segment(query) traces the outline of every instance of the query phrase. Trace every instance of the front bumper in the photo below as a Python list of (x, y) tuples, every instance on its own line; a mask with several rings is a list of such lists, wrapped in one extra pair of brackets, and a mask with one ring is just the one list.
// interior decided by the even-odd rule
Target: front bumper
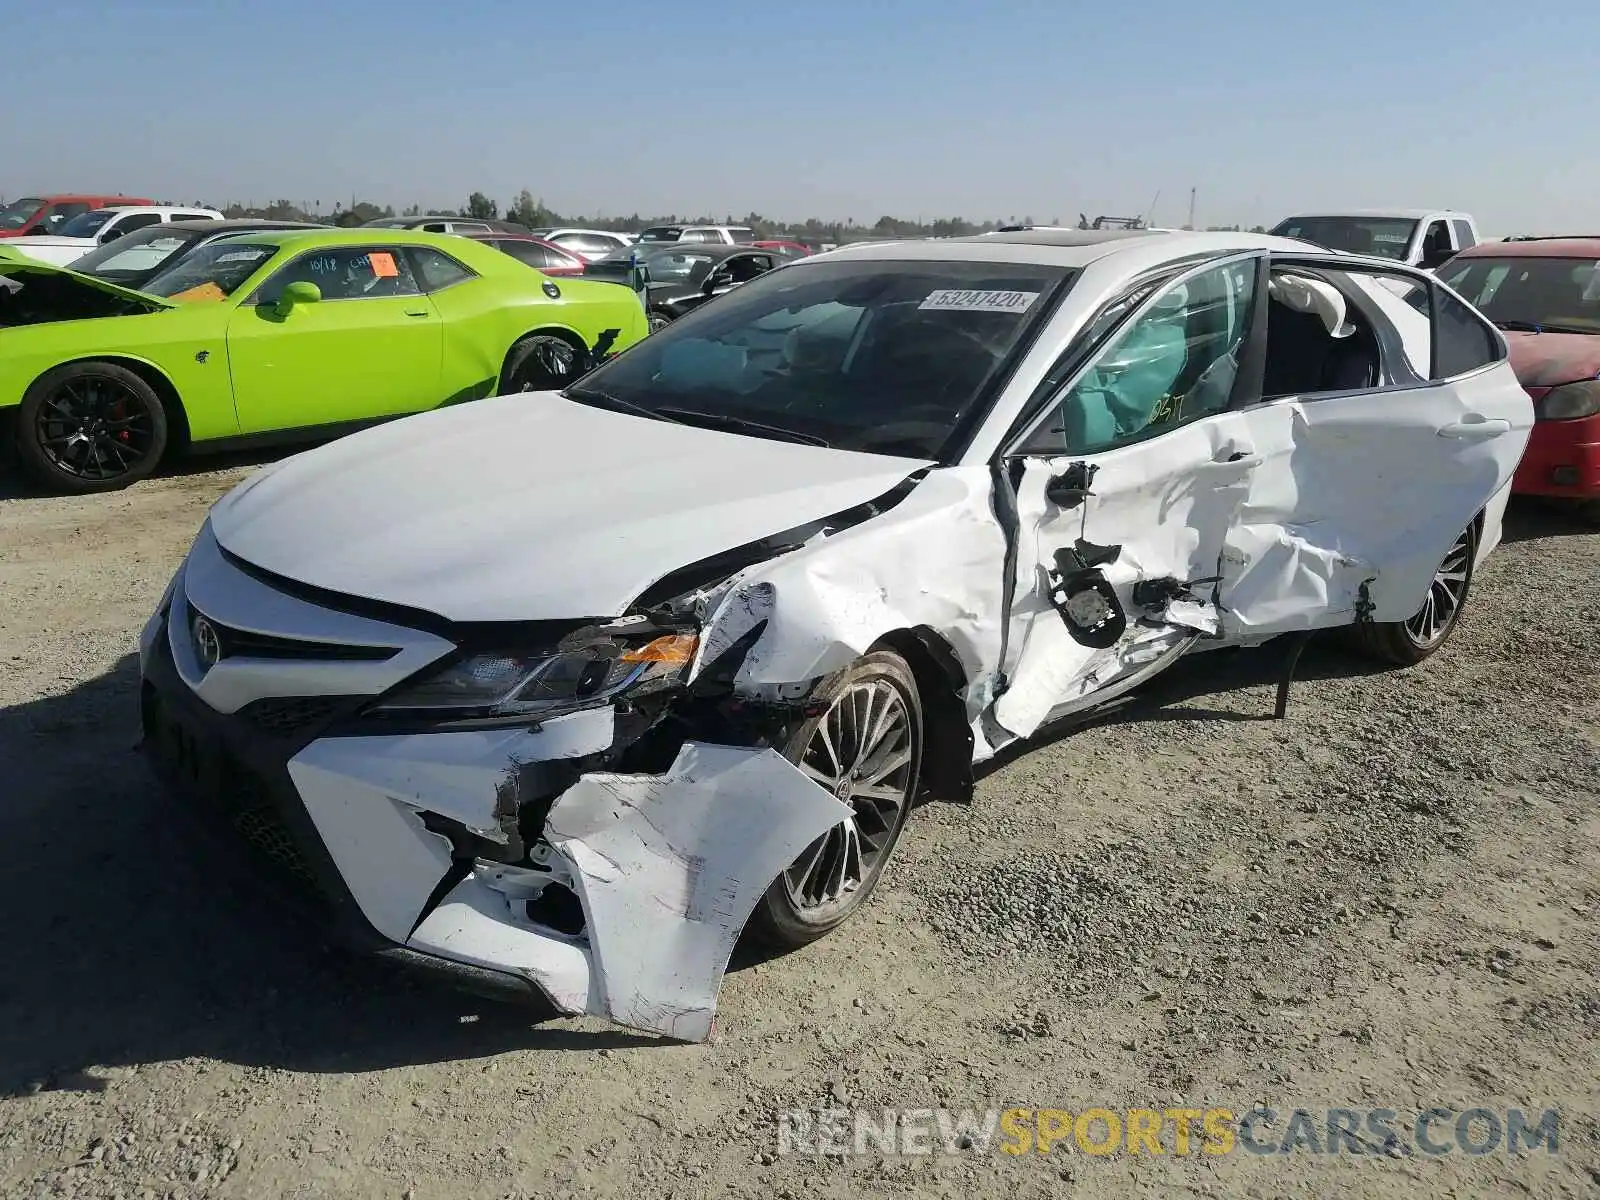
[[(767, 886), (807, 845), (849, 814), (845, 806), (773, 750), (685, 742), (670, 769), (655, 776), (598, 771), (616, 735), (611, 708), (575, 713), (535, 727), (368, 734), (351, 722), (373, 694), (251, 697), (252, 691), (312, 678), (282, 663), (221, 662), (206, 673), (190, 654), (189, 605), (236, 628), (257, 628), (243, 609), (270, 610), (286, 632), (303, 632), (310, 615), (285, 608), (307, 603), (278, 593), (267, 602), (202, 541), (141, 641), (141, 706), (146, 748), (170, 788), (250, 842), (289, 892), (332, 938), (351, 947), (453, 975), (465, 985), (692, 1041), (709, 1037), (720, 981), (736, 939)], [(483, 850), (507, 845), (506, 818), (527, 803), (549, 806), (531, 855), (511, 863), (463, 850), (463, 839)], [(552, 922), (550, 900), (565, 895), (567, 919)]]
[(1514, 478), (1513, 489), (1515, 493), (1582, 499), (1600, 498), (1600, 415), (1570, 420), (1539, 421), (1534, 424), (1528, 445)]

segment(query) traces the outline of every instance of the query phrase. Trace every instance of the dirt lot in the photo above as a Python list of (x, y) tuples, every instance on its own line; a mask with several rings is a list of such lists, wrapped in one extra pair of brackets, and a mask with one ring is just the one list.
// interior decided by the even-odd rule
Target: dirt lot
[[(1281, 650), (1195, 658), (1142, 703), (990, 771), (973, 806), (919, 812), (881, 893), (856, 924), (802, 953), (737, 969), (726, 981), (714, 1045), (665, 1044), (580, 1020), (546, 1024), (334, 954), (196, 846), (136, 757), (134, 638), (209, 505), (245, 468), (160, 479), (108, 498), (0, 500), (0, 883), (12, 930), (0, 995), (0, 1196), (167, 1197), (841, 1196), (1360, 1195), (1593, 1195), (1600, 1183), (1600, 734), (1600, 538), (1542, 509), (1513, 508), (1508, 542), (1478, 578), (1466, 625), (1438, 659), (1412, 672), (1370, 673), (1328, 644), (1307, 651), (1287, 721), (1268, 720)], [(1429, 1107), (1561, 1110), (1558, 1150), (1427, 1157), (1360, 1142), (1367, 1153), (1129, 1155), (962, 1153), (928, 1156), (776, 1154), (775, 1114), (825, 1101), (840, 1105), (970, 1108), (1392, 1108), (1405, 1118)]]

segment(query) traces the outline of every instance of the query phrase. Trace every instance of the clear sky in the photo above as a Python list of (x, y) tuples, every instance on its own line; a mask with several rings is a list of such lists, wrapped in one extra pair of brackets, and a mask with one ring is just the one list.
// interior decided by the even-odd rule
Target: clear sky
[(818, 0), (791, 5), (629, 0), (574, 4), (539, 0), (50, 1), (0, 0), (6, 107), (0, 122), (0, 194), (109, 189), (179, 200), (332, 201), (459, 206), (477, 189), (505, 204), (524, 186), (559, 211), (763, 213), (780, 218), (1074, 217), (1153, 210), (1156, 224), (1182, 224), (1195, 187), (1198, 223), (1268, 222), (1305, 208), (1440, 205), (1472, 210), (1487, 234), (1557, 229), (1600, 232), (1600, 4), (1596, 0), (1285, 3), (1167, 0), (1075, 6), (1064, 0)]

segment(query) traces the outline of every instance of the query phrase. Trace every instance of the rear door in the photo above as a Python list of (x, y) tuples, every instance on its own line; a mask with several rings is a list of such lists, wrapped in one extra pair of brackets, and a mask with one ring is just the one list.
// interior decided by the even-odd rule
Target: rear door
[[(442, 321), (416, 279), (411, 263), (399, 247), (361, 246), (323, 248), (301, 254), (274, 273), (233, 312), (228, 331), (230, 365), (241, 429), (245, 433), (353, 421), (418, 411), (441, 403)], [(282, 316), (274, 308), (286, 285), (298, 281), (316, 284), (322, 299), (298, 305)]]
[(990, 711), (994, 722), (1007, 734), (1025, 738), (1046, 721), (1109, 698), (1163, 669), (1200, 638), (1216, 636), (1220, 622), (1214, 595), (1220, 557), (1257, 463), (1242, 414), (1231, 407), (1252, 382), (1238, 370), (1260, 316), (1255, 297), (1265, 272), (1265, 252), (1225, 257), (1138, 285), (1097, 316), (1047, 376), (1038, 396), (1040, 414), (1005, 457), (1002, 507), (1014, 507), (1018, 534), (1005, 670), (1008, 684)]
[(1248, 500), (1227, 541), (1221, 591), (1224, 633), (1242, 640), (1352, 622), (1363, 616), (1379, 622), (1408, 620), (1422, 608), (1440, 564), (1460, 533), (1503, 498), (1532, 428), (1532, 405), (1512, 374), (1501, 335), (1445, 286), (1422, 272), (1402, 268), (1349, 270), (1332, 257), (1272, 256), (1273, 291), (1298, 277), (1332, 285), (1347, 305), (1341, 324), (1353, 330), (1347, 338), (1331, 338), (1314, 317), (1300, 326), (1276, 299), (1270, 305), (1263, 400), (1242, 412), (1259, 469), (1252, 473)]

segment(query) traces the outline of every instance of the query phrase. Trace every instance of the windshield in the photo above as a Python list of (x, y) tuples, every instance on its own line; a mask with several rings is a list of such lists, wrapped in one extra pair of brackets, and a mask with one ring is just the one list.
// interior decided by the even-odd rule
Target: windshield
[(160, 296), (176, 299), (223, 299), (233, 294), (266, 262), (279, 252), (279, 246), (267, 243), (242, 242), (222, 239), (195, 252), (151, 279), (141, 290)]
[(1600, 333), (1600, 260), (1546, 257), (1486, 257), (1457, 259), (1440, 270), (1439, 277), (1496, 324), (1547, 328), (1557, 331)]
[(170, 225), (157, 225), (140, 230), (93, 250), (71, 263), (72, 270), (115, 282), (126, 282), (151, 274), (180, 250), (203, 235), (197, 233), (185, 234)]
[(13, 229), (21, 229), (46, 203), (40, 198), (21, 198), (0, 209), (0, 230)]
[(1270, 231), (1275, 235), (1306, 240), (1329, 249), (1403, 261), (1418, 224), (1416, 219), (1404, 218), (1338, 216), (1307, 216), (1287, 219)]
[(93, 238), (116, 214), (108, 209), (100, 209), (82, 213), (66, 222), (55, 231), (58, 236), (68, 237)]
[(752, 424), (745, 432), (794, 440), (821, 441), (838, 448), (937, 460), (962, 420), (982, 398), (1001, 365), (1073, 273), (1065, 269), (1033, 264), (915, 261), (805, 262), (767, 274), (667, 326), (567, 390), (570, 398), (663, 414), (663, 418), (723, 428)]

